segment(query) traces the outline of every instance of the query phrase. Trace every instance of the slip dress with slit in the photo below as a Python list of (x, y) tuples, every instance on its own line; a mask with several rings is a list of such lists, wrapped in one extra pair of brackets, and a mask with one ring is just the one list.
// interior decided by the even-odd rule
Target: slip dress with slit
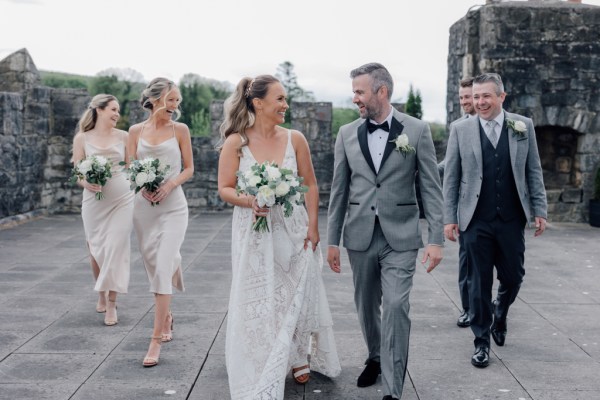
[(120, 293), (127, 293), (130, 275), (130, 237), (132, 229), (133, 207), (133, 193), (130, 189), (130, 185), (123, 167), (119, 163), (124, 160), (127, 137), (127, 132), (117, 131), (118, 141), (105, 148), (99, 147), (90, 142), (84, 132), (84, 149), (86, 158), (93, 155), (106, 157), (111, 163), (111, 176), (102, 188), (102, 193), (104, 197), (100, 200), (96, 200), (95, 193), (88, 190), (83, 190), (82, 211), (82, 218), (87, 242), (90, 253), (99, 266), (100, 272), (93, 290), (100, 291), (114, 291)]
[[(133, 220), (140, 251), (150, 284), (149, 292), (160, 294), (173, 294), (172, 286), (176, 287), (180, 291), (184, 291), (180, 249), (185, 237), (188, 223), (188, 204), (182, 188), (179, 184), (164, 200), (154, 206), (139, 193), (135, 197), (134, 216)], [(137, 146), (137, 158), (142, 159), (149, 157), (157, 158), (171, 167), (165, 178), (165, 182), (179, 174), (182, 169), (181, 153), (178, 141), (175, 135), (175, 128), (173, 122), (173, 135), (168, 139), (156, 145), (149, 144), (143, 137), (145, 123), (142, 128)]]

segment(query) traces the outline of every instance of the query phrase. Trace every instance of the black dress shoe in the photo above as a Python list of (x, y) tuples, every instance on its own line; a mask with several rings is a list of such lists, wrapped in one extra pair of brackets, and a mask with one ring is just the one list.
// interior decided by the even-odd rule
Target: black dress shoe
[(384, 396), (382, 400), (400, 400), (396, 398), (395, 398), (390, 395), (385, 395), (387, 396)]
[(481, 346), (476, 349), (476, 350), (471, 360), (472, 365), (479, 368), (484, 368), (488, 366), (489, 364), (489, 348), (485, 346)]
[(357, 387), (367, 387), (373, 385), (376, 381), (378, 376), (381, 372), (380, 362), (372, 360), (367, 360), (365, 368), (359, 377), (357, 381)]
[(503, 324), (504, 328), (502, 330), (501, 324), (497, 324), (491, 328), (491, 335), (493, 339), (496, 344), (497, 345), (501, 347), (504, 346), (507, 332), (506, 327), (506, 323)]
[(495, 299), (493, 302), (493, 322), (491, 328), (491, 335), (495, 343), (500, 347), (504, 346), (505, 341), (507, 333), (507, 326), (506, 321), (501, 321), (497, 319), (495, 311), (497, 305), (497, 301)]
[(463, 310), (460, 315), (457, 321), (457, 326), (462, 327), (469, 327), (471, 324), (470, 317), (468, 311), (469, 310)]

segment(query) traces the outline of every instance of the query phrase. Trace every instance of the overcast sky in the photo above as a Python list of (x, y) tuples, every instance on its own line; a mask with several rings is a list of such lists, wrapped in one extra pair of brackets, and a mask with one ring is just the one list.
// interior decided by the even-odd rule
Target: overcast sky
[[(131, 68), (141, 73), (147, 81), (161, 75), (177, 81), (187, 72), (236, 84), (242, 77), (275, 72), (280, 62), (289, 61), (294, 65), (301, 87), (313, 91), (318, 101), (332, 101), (335, 105), (350, 104), (351, 84), (348, 74), (351, 69), (371, 61), (381, 62), (390, 70), (395, 82), (394, 100), (405, 100), (410, 83), (422, 93), (425, 120), (445, 122), (447, 61), (450, 26), (464, 16), (471, 7), (484, 4), (485, 0), (304, 0), (297, 1), (251, 0), (0, 0), (0, 59), (23, 47), (28, 49), (38, 69), (89, 75), (94, 75), (107, 68)], [(588, 4), (600, 5), (600, 0), (583, 0)]]

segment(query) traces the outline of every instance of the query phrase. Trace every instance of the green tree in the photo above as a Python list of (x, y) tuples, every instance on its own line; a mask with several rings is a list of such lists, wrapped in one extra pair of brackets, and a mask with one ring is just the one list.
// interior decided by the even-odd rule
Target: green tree
[(224, 99), (230, 94), (232, 89), (229, 83), (209, 79), (193, 73), (188, 73), (183, 76), (179, 83), (179, 87), (182, 97), (182, 114), (179, 121), (187, 124), (192, 135), (200, 135), (198, 136), (210, 135), (211, 130), (210, 117), (210, 105), (213, 100), (220, 99)]
[[(302, 88), (297, 81), (297, 76), (294, 70), (294, 65), (288, 61), (284, 61), (277, 67), (277, 71), (275, 75), (280, 81), (286, 91), (288, 104), (290, 104), (294, 101), (314, 101), (315, 99), (313, 93)], [(287, 109), (285, 117), (285, 126), (289, 126), (291, 122), (290, 113), (289, 109)]]
[(418, 119), (422, 119), (423, 114), (422, 109), (422, 101), (420, 91), (417, 89), (416, 94), (411, 83), (409, 90), (407, 101), (405, 106), (405, 110), (407, 114), (412, 116)]
[(45, 86), (56, 88), (88, 89), (88, 85), (91, 77), (55, 72), (40, 71), (42, 83)]
[(335, 138), (339, 131), (340, 127), (355, 120), (359, 118), (359, 114), (357, 109), (353, 108), (333, 108), (332, 113), (332, 134)]

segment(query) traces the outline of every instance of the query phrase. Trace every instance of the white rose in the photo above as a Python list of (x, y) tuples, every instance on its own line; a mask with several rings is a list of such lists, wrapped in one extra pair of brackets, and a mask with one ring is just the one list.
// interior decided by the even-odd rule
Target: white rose
[(298, 180), (294, 178), (295, 179), (291, 180), (288, 182), (291, 187), (297, 187), (299, 186), (299, 182)]
[(92, 168), (92, 164), (91, 160), (87, 159), (84, 159), (79, 163), (77, 168), (80, 173), (84, 175), (86, 175)]
[(292, 196), (290, 197), (290, 201), (293, 203), (299, 204), (301, 200), (302, 196), (302, 193), (298, 192), (297, 192)]
[(108, 161), (105, 157), (101, 156), (96, 156), (97, 163), (102, 166), (105, 166), (108, 162)]
[(402, 134), (396, 139), (396, 143), (397, 147), (403, 147), (409, 144), (409, 142), (408, 138), (406, 134)]
[(255, 187), (262, 181), (261, 177), (254, 175), (252, 175), (248, 180), (248, 186)]
[(146, 175), (148, 175), (146, 179), (146, 182), (153, 182), (155, 180), (156, 176), (154, 172), (150, 172)]
[(272, 189), (265, 185), (260, 187), (256, 196), (258, 204), (261, 207), (266, 207), (264, 206), (270, 207), (274, 205), (275, 203), (275, 193)]
[(290, 190), (290, 185), (284, 181), (282, 181), (276, 186), (275, 193), (278, 197), (285, 196)]
[(139, 187), (143, 186), (143, 184), (147, 182), (148, 174), (144, 172), (139, 172), (136, 176), (135, 181), (137, 186)]
[(267, 174), (269, 180), (276, 180), (280, 178), (281, 177), (281, 173), (279, 169), (275, 167), (270, 166), (266, 166), (265, 170)]
[(527, 128), (526, 129), (526, 124), (522, 121), (515, 121), (514, 126), (515, 130), (518, 132), (526, 132)]

